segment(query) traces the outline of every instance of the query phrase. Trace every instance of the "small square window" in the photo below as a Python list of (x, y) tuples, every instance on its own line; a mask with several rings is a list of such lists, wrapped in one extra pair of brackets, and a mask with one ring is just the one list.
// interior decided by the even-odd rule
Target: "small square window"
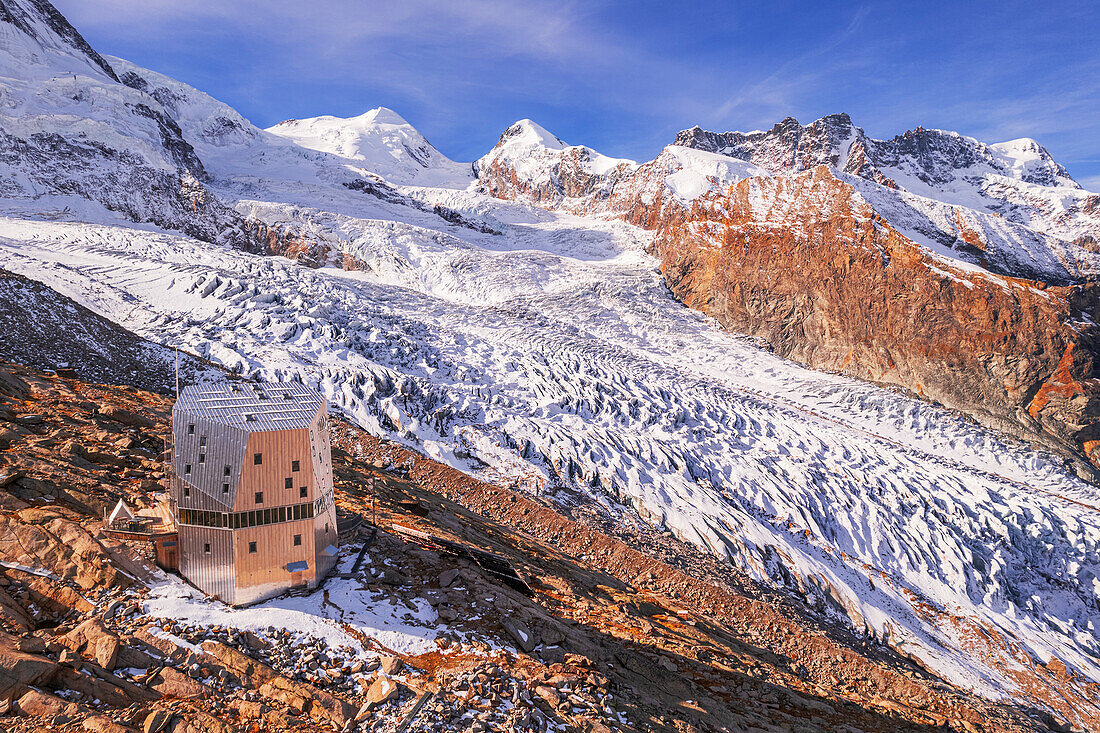
[(293, 537), (293, 546), (301, 546), (302, 542), (302, 534), (295, 534)]
[(287, 477), (289, 478), (285, 478), (285, 480), (284, 484), (286, 489), (289, 489), (293, 488), (293, 482), (292, 478)]
[(225, 467), (224, 465), (223, 475), (229, 477), (227, 476), (231, 476), (231, 466), (226, 465)]
[(255, 492), (254, 499), (255, 504), (263, 504), (263, 492)]
[(262, 465), (262, 453), (255, 453), (254, 456), (254, 465)]
[(207, 436), (203, 435), (201, 436), (200, 437), (200, 446), (205, 446), (207, 443)]
[(251, 555), (257, 552), (257, 542), (253, 541), (249, 543), (248, 547), (248, 551)]
[(211, 552), (211, 544), (209, 543), (204, 543), (204, 550), (203, 550), (205, 554), (210, 554)]
[(206, 458), (205, 454), (201, 453), (200, 453), (198, 457), (198, 463), (203, 464), (205, 463), (205, 458)]
[(228, 494), (229, 492), (230, 486), (227, 482), (222, 485), (222, 493), (224, 494)]
[(189, 497), (190, 495), (190, 490), (188, 486), (184, 486), (183, 492), (183, 496), (185, 497)]
[(187, 430), (187, 434), (189, 435), (193, 435), (195, 431), (195, 425), (193, 424), (189, 424)]
[(191, 464), (185, 464), (184, 471), (185, 474), (190, 474), (191, 472)]
[(308, 490), (307, 487), (303, 486), (299, 488), (299, 492), (300, 498), (307, 498), (308, 494)]
[(293, 460), (292, 463), (292, 472), (296, 472), (300, 471), (300, 461), (298, 460)]

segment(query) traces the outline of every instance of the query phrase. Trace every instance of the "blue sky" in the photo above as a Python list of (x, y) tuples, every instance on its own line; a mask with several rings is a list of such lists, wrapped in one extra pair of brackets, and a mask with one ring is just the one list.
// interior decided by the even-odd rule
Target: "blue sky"
[(53, 0), (96, 48), (185, 81), (234, 106), (258, 125), (267, 126), (287, 118), (331, 114), (349, 117), (381, 104), (397, 110), (452, 159), (471, 160), (486, 152), (509, 123), (528, 116), (570, 143), (584, 143), (613, 156), (650, 159), (681, 129), (697, 124), (716, 130), (767, 128), (789, 114), (804, 122), (842, 110), (874, 137), (889, 137), (918, 125), (955, 130), (991, 142), (1025, 136), (1037, 138), (1090, 190), (1100, 190), (1100, 2), (897, 2), (887, 3), (795, 2), (587, 2), (527, 0), (394, 0), (390, 2), (339, 0)]

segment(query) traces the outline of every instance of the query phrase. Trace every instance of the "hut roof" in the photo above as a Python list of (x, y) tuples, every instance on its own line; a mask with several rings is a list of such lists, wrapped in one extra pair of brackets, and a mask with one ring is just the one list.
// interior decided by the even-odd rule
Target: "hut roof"
[(307, 428), (325, 403), (323, 397), (305, 385), (295, 382), (261, 383), (224, 383), (187, 386), (182, 390), (174, 408), (177, 412), (223, 424), (249, 432), (256, 432)]
[(117, 520), (132, 520), (135, 516), (124, 500), (120, 499), (108, 517), (108, 525), (114, 524)]

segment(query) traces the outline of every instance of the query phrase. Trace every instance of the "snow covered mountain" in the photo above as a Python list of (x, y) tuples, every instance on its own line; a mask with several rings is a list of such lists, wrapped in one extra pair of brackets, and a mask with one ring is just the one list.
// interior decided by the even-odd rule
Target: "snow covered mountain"
[(838, 174), (848, 174), (859, 190), (898, 230), (926, 238), (954, 252), (954, 256), (1006, 274), (1062, 284), (1100, 273), (1100, 255), (1095, 244), (1100, 234), (1100, 196), (1084, 191), (1039, 143), (1027, 138), (991, 145), (951, 132), (918, 128), (884, 141), (871, 139), (844, 114), (830, 115), (805, 126), (788, 117), (769, 131), (714, 133), (696, 127), (678, 134), (674, 143), (747, 161), (775, 175), (792, 174), (823, 164)]
[(711, 315), (730, 329), (762, 338), (778, 353), (810, 365), (896, 385), (973, 415), (982, 422), (1070, 455), (1082, 477), (1100, 478), (1100, 379), (1097, 279), (1100, 265), (1097, 195), (1085, 192), (1033, 140), (989, 145), (956, 134), (919, 129), (885, 142), (870, 139), (844, 115), (833, 115), (804, 126), (789, 118), (768, 131), (712, 133), (695, 128), (684, 132), (652, 162), (562, 176), (563, 145), (550, 134), (524, 137), (525, 147), (512, 153), (508, 134), (479, 166), (481, 188), (493, 194), (583, 215), (615, 215), (656, 232), (651, 248), (661, 259), (665, 280), (679, 299)]
[(283, 121), (267, 131), (293, 141), (303, 147), (328, 153), (353, 161), (359, 161), (372, 172), (396, 184), (431, 186), (462, 187), (473, 181), (470, 165), (455, 162), (443, 155), (401, 116), (389, 108), (377, 107), (351, 119), (328, 116)]
[[(1083, 298), (1095, 269), (1081, 212), (1048, 217), (1049, 188), (1085, 214), (1091, 199), (1025, 146), (994, 146), (963, 168), (934, 166), (947, 152), (895, 159), (865, 140), (867, 164), (900, 187), (923, 174), (953, 196), (982, 194), (985, 208), (969, 208), (860, 175), (852, 142), (831, 163), (838, 133), (807, 149), (803, 133), (756, 138), (747, 154), (684, 139), (640, 166), (564, 143), (527, 120), (514, 125), (476, 166), (478, 179), (441, 180), (448, 161), (418, 147), (419, 134), (388, 116), (261, 131), (227, 106), (177, 81), (113, 58), (99, 57), (42, 1), (0, 0), (0, 63), (17, 71), (0, 79), (0, 250), (6, 265), (154, 341), (175, 343), (231, 370), (265, 379), (299, 379), (316, 386), (359, 425), (496, 482), (537, 489), (551, 499), (599, 506), (609, 520), (653, 524), (729, 560), (758, 578), (799, 592), (814, 611), (908, 655), (953, 685), (1047, 710), (1094, 729), (1100, 676), (1100, 490), (1074, 475), (1061, 458), (1001, 436), (927, 400), (786, 361), (783, 353), (836, 367), (893, 363), (893, 371), (867, 373), (881, 382), (919, 377), (934, 397), (964, 374), (966, 405), (1009, 424), (1032, 412), (1060, 450), (1083, 450), (1085, 425), (1060, 442), (1054, 408), (1088, 418), (1095, 392)], [(779, 355), (731, 333), (687, 305), (766, 335)], [(989, 344), (973, 335), (1014, 329), (1031, 339)], [(775, 168), (791, 148), (826, 164)], [(1010, 278), (1019, 266), (1062, 285)], [(952, 236), (952, 246), (919, 231), (917, 225)], [(1016, 395), (985, 394), (998, 379)], [(913, 324), (943, 329), (921, 341)], [(926, 379), (947, 363), (946, 380)], [(879, 323), (878, 340), (860, 341)]]
[(616, 183), (636, 168), (634, 161), (610, 158), (584, 146), (570, 146), (528, 118), (517, 122), (504, 131), (493, 149), (474, 164), (482, 191), (501, 198), (521, 198), (547, 205), (561, 205), (564, 199), (593, 196), (605, 199)]

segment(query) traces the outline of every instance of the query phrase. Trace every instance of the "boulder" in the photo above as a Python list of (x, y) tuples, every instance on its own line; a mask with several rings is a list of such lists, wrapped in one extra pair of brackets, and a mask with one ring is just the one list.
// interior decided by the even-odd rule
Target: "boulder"
[(143, 723), (142, 733), (160, 733), (166, 729), (173, 720), (174, 715), (171, 711), (165, 710), (155, 710), (147, 715)]
[(143, 416), (128, 410), (119, 407), (111, 406), (107, 406), (99, 409), (98, 414), (102, 418), (124, 424), (132, 427), (149, 428), (155, 427), (153, 421)]
[(461, 570), (458, 568), (453, 568), (440, 574), (438, 581), (440, 587), (449, 587), (454, 584), (461, 574)]
[(148, 687), (158, 692), (165, 697), (184, 699), (203, 699), (211, 695), (212, 691), (210, 687), (171, 667), (164, 667), (148, 683)]
[(378, 675), (365, 692), (366, 704), (372, 709), (394, 698), (399, 693), (399, 686), (397, 682), (384, 675)]
[(505, 618), (502, 622), (503, 627), (513, 639), (517, 642), (517, 646), (523, 651), (529, 653), (538, 645), (538, 639), (532, 630), (525, 623), (513, 618)]
[(144, 669), (148, 669), (155, 665), (156, 661), (151, 655), (138, 648), (139, 642), (131, 636), (121, 640), (116, 663), (116, 667)]
[(95, 661), (102, 667), (107, 670), (114, 670), (118, 658), (119, 648), (119, 641), (117, 637), (113, 635), (109, 635), (100, 638), (95, 644), (94, 655)]
[(92, 733), (131, 733), (132, 729), (119, 723), (105, 715), (93, 714), (86, 718), (82, 724), (83, 729)]
[(82, 623), (71, 631), (61, 637), (59, 641), (73, 651), (83, 652), (85, 656), (96, 661), (100, 666), (109, 671), (115, 668), (120, 653), (120, 640), (115, 634), (106, 628), (101, 620), (97, 618), (92, 618)]
[(549, 705), (551, 709), (556, 709), (561, 702), (561, 698), (557, 691), (551, 687), (543, 685), (535, 687), (535, 693), (544, 700)]
[(53, 695), (32, 689), (21, 696), (15, 703), (15, 709), (22, 715), (40, 717), (53, 717), (59, 715), (75, 716), (79, 711), (79, 706), (75, 703), (63, 700)]
[(10, 636), (4, 634), (0, 639), (0, 697), (10, 697), (24, 693), (30, 686), (42, 684), (49, 680), (57, 673), (58, 664), (42, 656), (20, 652)]

